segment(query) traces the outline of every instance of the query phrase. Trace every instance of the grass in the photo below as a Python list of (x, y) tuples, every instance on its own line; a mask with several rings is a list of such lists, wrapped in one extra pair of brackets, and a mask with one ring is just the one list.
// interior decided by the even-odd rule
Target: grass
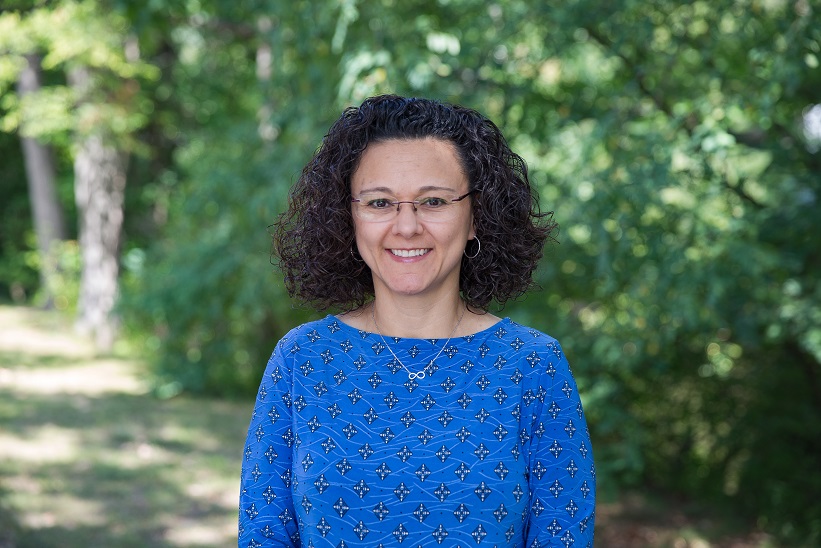
[[(239, 471), (243, 442), (253, 402), (231, 402), (183, 397), (160, 401), (150, 395), (140, 377), (143, 365), (128, 353), (98, 358), (87, 341), (73, 334), (68, 320), (56, 314), (18, 307), (0, 306), (0, 548), (177, 547), (222, 547), (236, 545), (236, 521)], [(729, 511), (719, 512), (668, 496), (628, 493), (611, 502), (598, 503), (595, 546), (607, 548), (660, 547), (685, 548), (766, 548), (775, 546), (768, 537), (733, 519)]]
[(58, 316), (27, 309), (0, 307), (0, 496), (0, 548), (52, 547), (134, 547), (229, 546), (236, 543), (236, 503), (242, 446), (252, 404), (180, 397), (163, 401), (152, 398), (139, 380), (140, 362), (122, 356), (98, 359), (85, 341), (71, 334), (70, 326)]

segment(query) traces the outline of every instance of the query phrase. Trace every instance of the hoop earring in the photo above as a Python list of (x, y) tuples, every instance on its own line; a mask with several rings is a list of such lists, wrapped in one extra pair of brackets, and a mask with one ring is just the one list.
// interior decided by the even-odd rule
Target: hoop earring
[(365, 262), (357, 252), (354, 252), (354, 248), (350, 248), (349, 252), (354, 262), (353, 268), (349, 275), (355, 278), (362, 274), (366, 270), (367, 266)]
[(479, 254), (481, 250), (481, 243), (478, 237), (474, 237), (474, 238), (478, 245), (478, 247), (475, 253), (471, 256), (472, 255), (467, 255), (466, 251), (467, 250), (463, 251), (464, 256), (469, 259), (473, 259), (477, 257)]

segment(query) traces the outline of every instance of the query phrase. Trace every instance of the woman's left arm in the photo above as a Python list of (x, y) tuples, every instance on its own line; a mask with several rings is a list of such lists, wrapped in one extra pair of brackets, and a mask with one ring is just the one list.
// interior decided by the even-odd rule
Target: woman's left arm
[(547, 344), (548, 352), (542, 355), (548, 361), (541, 376), (538, 399), (533, 408), (529, 462), (530, 503), (526, 547), (561, 546), (579, 548), (592, 547), (595, 509), (595, 470), (588, 429), (577, 387), (564, 354), (557, 342)]

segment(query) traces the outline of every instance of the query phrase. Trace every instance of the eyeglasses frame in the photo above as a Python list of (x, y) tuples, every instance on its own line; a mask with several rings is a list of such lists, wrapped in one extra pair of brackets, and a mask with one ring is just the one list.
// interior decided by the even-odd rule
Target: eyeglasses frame
[[(395, 204), (397, 215), (400, 211), (401, 204), (407, 203), (412, 204), (414, 213), (418, 211), (417, 205), (421, 204), (419, 200), (403, 201), (388, 201), (393, 206)], [(451, 203), (458, 202), (463, 200), (472, 194), (478, 191), (478, 189), (473, 189), (462, 195), (458, 197), (451, 200)], [(363, 200), (355, 198), (351, 197), (351, 203), (361, 203)]]

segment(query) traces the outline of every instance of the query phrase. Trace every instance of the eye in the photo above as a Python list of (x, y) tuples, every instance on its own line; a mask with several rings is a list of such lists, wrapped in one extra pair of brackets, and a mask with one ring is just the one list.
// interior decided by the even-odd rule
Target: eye
[(386, 198), (374, 198), (366, 202), (367, 207), (375, 209), (384, 209), (389, 208), (393, 205), (390, 200)]
[(427, 197), (419, 199), (420, 206), (433, 209), (442, 207), (448, 205), (449, 202), (446, 199), (437, 197)]

